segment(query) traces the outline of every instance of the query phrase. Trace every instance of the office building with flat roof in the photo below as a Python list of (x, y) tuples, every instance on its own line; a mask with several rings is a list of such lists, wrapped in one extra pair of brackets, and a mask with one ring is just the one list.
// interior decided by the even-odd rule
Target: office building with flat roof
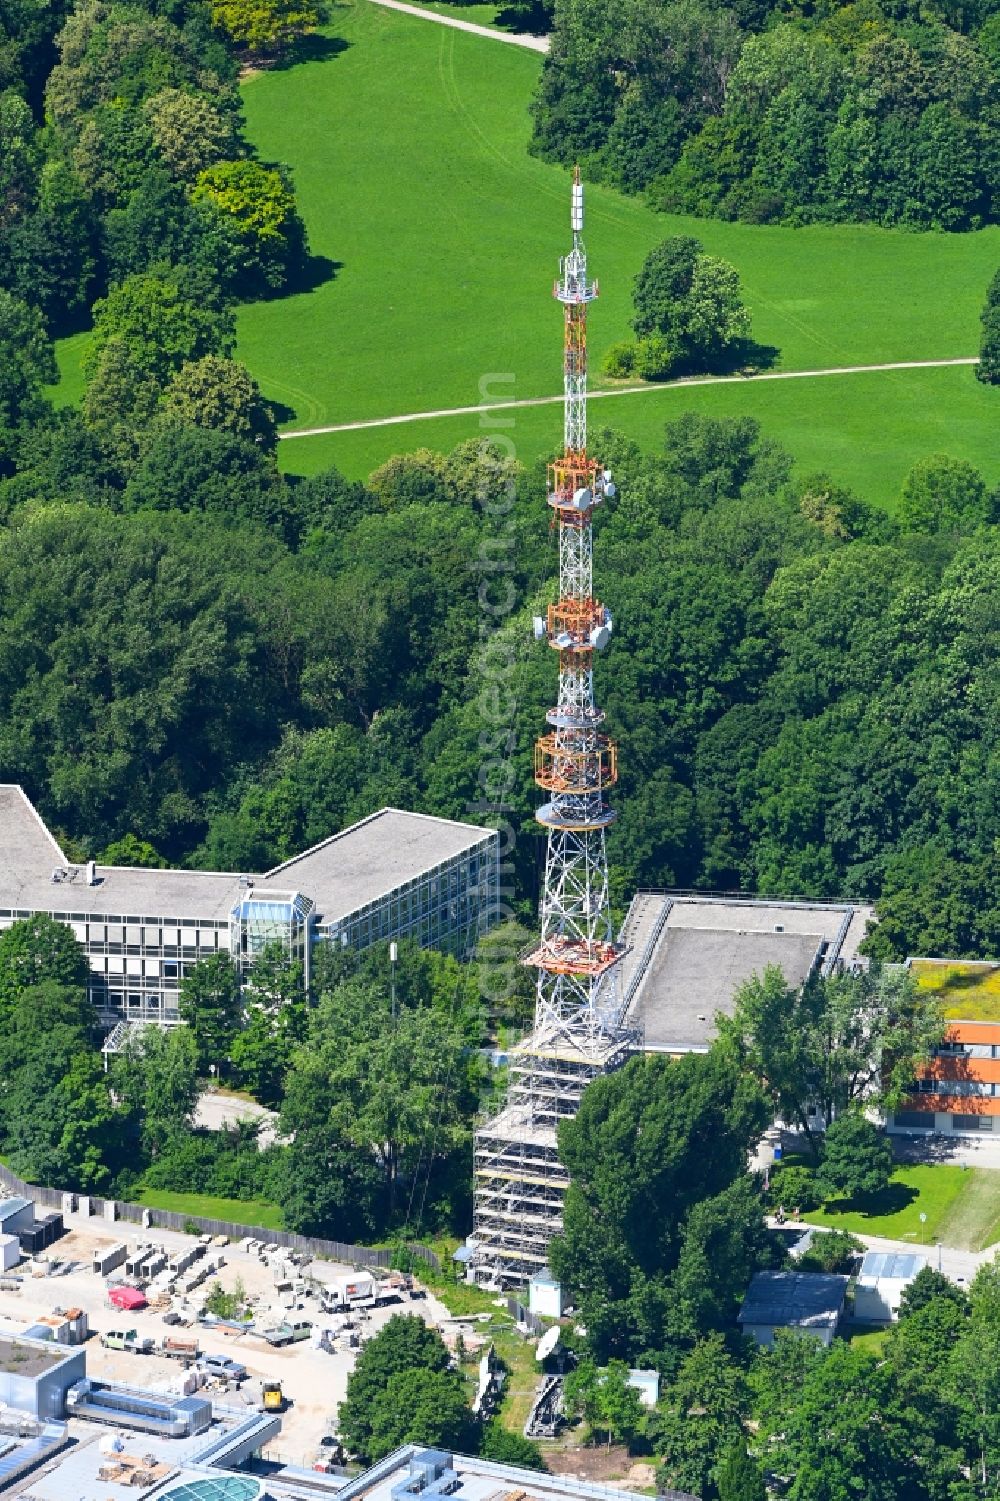
[(626, 1022), (642, 1033), (645, 1051), (675, 1054), (707, 1051), (716, 1035), (716, 1014), (732, 1015), (739, 986), (771, 964), (781, 969), (788, 984), (798, 986), (814, 973), (826, 974), (860, 964), (859, 946), (876, 917), (872, 906), (858, 903), (639, 892), (632, 902), (619, 938), (627, 951), (621, 970)]
[(221, 951), (246, 966), (267, 944), (277, 942), (309, 968), (314, 945), (321, 941), (361, 950), (383, 940), (410, 938), (425, 946), (465, 954), (496, 919), (500, 846), (495, 830), (387, 807), (263, 874), (114, 867), (70, 862), (20, 786), (0, 783), (0, 930), (36, 913), (45, 913), (69, 926), (87, 953), (91, 969), (91, 994), (103, 1022), (177, 1023), (179, 983), (192, 964)]

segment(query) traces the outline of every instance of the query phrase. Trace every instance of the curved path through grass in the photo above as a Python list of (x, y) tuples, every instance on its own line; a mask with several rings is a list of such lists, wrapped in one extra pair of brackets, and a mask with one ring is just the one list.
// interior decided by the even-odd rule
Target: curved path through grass
[[(400, 448), (449, 448), (501, 422), (524, 462), (552, 454), (561, 436), (555, 393), (561, 384), (561, 319), (548, 293), (568, 235), (568, 172), (529, 155), (530, 105), (542, 60), (539, 52), (361, 0), (333, 0), (330, 23), (298, 62), (246, 78), (242, 88), (249, 132), (264, 160), (285, 163), (292, 171), (314, 258), (308, 276), (295, 291), (238, 309), (238, 357), (248, 365), (282, 419), (281, 468), (304, 475), (334, 465), (360, 479)], [(968, 366), (950, 365), (976, 348), (984, 292), (1000, 261), (1000, 226), (965, 235), (911, 234), (855, 225), (758, 226), (655, 214), (643, 201), (588, 185), (586, 238), (602, 293), (589, 319), (594, 387), (605, 349), (629, 333), (632, 282), (650, 248), (670, 233), (691, 233), (739, 269), (758, 342), (776, 351), (767, 379), (667, 384), (593, 410), (649, 449), (660, 447), (664, 422), (690, 408), (714, 416), (752, 415), (809, 470), (820, 469), (874, 503), (892, 507), (908, 468), (931, 451), (945, 451), (976, 463), (990, 484), (1000, 483), (1000, 449), (995, 440), (1000, 391), (978, 384)], [(58, 403), (78, 401), (88, 334), (61, 341)], [(515, 405), (485, 414), (492, 397)], [(816, 372), (824, 379), (770, 379)]]
[(400, 0), (372, 0), (372, 2), (390, 9), (472, 34), (518, 46), (543, 54), (549, 51), (549, 37), (510, 33), (404, 3)]
[[(333, 464), (360, 478), (400, 448), (450, 447), (484, 429), (491, 398), (526, 404), (496, 411), (525, 462), (549, 453), (559, 441), (560, 316), (548, 293), (568, 235), (568, 172), (529, 155), (530, 105), (542, 60), (538, 52), (362, 0), (339, 0), (326, 33), (340, 44), (292, 67), (254, 75), (242, 86), (249, 131), (263, 157), (291, 167), (315, 257), (326, 259), (309, 286), (238, 311), (238, 353), (283, 412), (283, 432), (315, 434), (280, 443), (282, 469), (309, 474)], [(952, 236), (897, 233), (866, 226), (754, 226), (655, 214), (642, 200), (587, 186), (587, 241), (602, 293), (589, 319), (595, 388), (619, 392), (596, 374), (606, 348), (629, 333), (632, 282), (650, 248), (669, 233), (692, 233), (740, 270), (757, 342), (778, 352), (768, 374), (855, 371), (818, 379), (749, 379), (651, 387), (635, 398), (592, 409), (647, 447), (661, 444), (664, 421), (690, 408), (713, 415), (752, 414), (809, 469), (822, 469), (872, 502), (892, 506), (908, 468), (929, 451), (950, 451), (980, 466), (991, 484), (1000, 481), (1000, 453), (995, 442), (997, 393), (977, 383), (968, 367), (938, 363), (968, 358), (976, 346), (984, 291), (1000, 260), (1000, 228)], [(421, 421), (382, 421), (417, 414)]]
[[(904, 361), (798, 371), (775, 371), (715, 376), (695, 376), (655, 384), (649, 383), (592, 391), (587, 399), (631, 396), (684, 387), (698, 387), (725, 384), (743, 384), (747, 381), (809, 379), (884, 371), (940, 368), (954, 366), (975, 366), (978, 362), (975, 356), (941, 360)], [(418, 412), (283, 432), (281, 439), (295, 439), (453, 417), (560, 404), (565, 400), (562, 392), (556, 395), (486, 403), (473, 406)]]

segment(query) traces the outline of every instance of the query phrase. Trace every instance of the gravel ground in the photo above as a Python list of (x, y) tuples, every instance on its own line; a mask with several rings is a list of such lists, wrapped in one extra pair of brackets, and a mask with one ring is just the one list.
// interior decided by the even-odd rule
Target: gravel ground
[[(60, 1277), (24, 1277), (20, 1292), (0, 1292), (0, 1333), (15, 1333), (55, 1307), (81, 1306), (88, 1314), (92, 1335), (86, 1347), (89, 1376), (149, 1387), (168, 1384), (179, 1376), (179, 1362), (159, 1356), (108, 1350), (101, 1345), (98, 1335), (113, 1328), (127, 1328), (160, 1340), (167, 1332), (196, 1334), (202, 1351), (228, 1354), (246, 1366), (251, 1377), (238, 1392), (216, 1393), (228, 1406), (258, 1405), (262, 1378), (279, 1378), (291, 1405), (283, 1417), (283, 1430), (274, 1448), (287, 1463), (311, 1462), (323, 1436), (334, 1428), (338, 1408), (357, 1354), (342, 1349), (332, 1355), (305, 1342), (281, 1348), (270, 1347), (262, 1337), (195, 1325), (190, 1331), (168, 1329), (159, 1310), (125, 1314), (108, 1304), (105, 1281), (90, 1270), (94, 1251), (124, 1240), (148, 1239), (171, 1250), (191, 1244), (190, 1236), (158, 1229), (139, 1236), (136, 1228), (67, 1216), (68, 1234), (48, 1251), (51, 1259), (82, 1261), (85, 1268)], [(272, 1308), (276, 1319), (286, 1315), (275, 1295), (272, 1269), (234, 1246), (209, 1249), (212, 1256), (221, 1250), (227, 1261), (218, 1278), (225, 1290), (231, 1290), (238, 1278), (261, 1309)], [(370, 1312), (360, 1325), (363, 1340), (376, 1332), (395, 1312), (415, 1313), (432, 1324), (448, 1315), (442, 1305), (431, 1297), (392, 1303)], [(351, 1268), (315, 1261), (306, 1271), (322, 1283)], [(325, 1322), (315, 1298), (302, 1298), (297, 1316)]]

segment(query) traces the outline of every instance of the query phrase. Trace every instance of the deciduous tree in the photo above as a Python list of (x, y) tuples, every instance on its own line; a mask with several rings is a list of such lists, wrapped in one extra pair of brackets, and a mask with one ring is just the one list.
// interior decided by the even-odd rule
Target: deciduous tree
[(861, 1109), (851, 1109), (840, 1115), (828, 1126), (824, 1138), (821, 1164), (817, 1176), (818, 1185), (826, 1198), (856, 1199), (877, 1194), (888, 1186), (893, 1167), (892, 1145), (886, 1133), (866, 1118)]
[(208, 353), (199, 359), (184, 363), (168, 383), (160, 404), (160, 412), (167, 418), (229, 433), (243, 441), (256, 443), (266, 450), (274, 449), (277, 439), (273, 413), (264, 401), (259, 385), (244, 365), (236, 361)]
[(229, 355), (234, 341), (234, 327), (231, 313), (208, 305), (193, 288), (190, 296), (182, 286), (180, 272), (164, 274), (144, 273), (130, 276), (93, 305), (94, 333), (84, 364), (86, 374), (93, 375), (107, 345), (119, 340), (139, 373), (164, 385), (184, 364), (210, 354)]
[(90, 971), (84, 950), (69, 927), (45, 914), (37, 914), (15, 922), (0, 935), (0, 1033), (23, 992), (45, 982), (52, 982), (85, 998)]
[(375, 1422), (382, 1418), (391, 1381), (407, 1373), (426, 1379), (446, 1374), (449, 1363), (448, 1352), (439, 1334), (416, 1316), (394, 1315), (376, 1336), (364, 1344), (348, 1381), (346, 1396), (338, 1411), (338, 1429), (347, 1447), (364, 1458), (371, 1458)]
[(254, 51), (274, 51), (316, 26), (319, 19), (318, 10), (306, 0), (212, 0), (211, 11), (213, 24), (226, 32), (233, 41)]
[(991, 280), (981, 317), (982, 329), (979, 361), (976, 368), (977, 379), (988, 384), (1000, 384), (1000, 269)]
[(767, 1122), (767, 1106), (758, 1086), (739, 1071), (734, 1056), (718, 1044), (706, 1055), (688, 1055), (676, 1062), (656, 1056), (633, 1060), (623, 1070), (596, 1081), (585, 1093), (578, 1115), (560, 1125), (559, 1152), (572, 1177), (566, 1200), (563, 1233), (550, 1245), (551, 1267), (578, 1303), (594, 1355), (631, 1357), (664, 1346), (669, 1297), (667, 1280), (681, 1257), (685, 1222), (694, 1205), (723, 1191), (743, 1173), (748, 1149)]
[(687, 1355), (649, 1422), (648, 1436), (658, 1461), (657, 1480), (660, 1487), (678, 1489), (712, 1501), (718, 1496), (716, 1477), (719, 1465), (735, 1444), (743, 1441), (743, 1424), (749, 1405), (746, 1378), (726, 1350), (722, 1334), (714, 1334), (695, 1346)]
[(283, 286), (290, 271), (305, 249), (305, 230), (296, 208), (294, 195), (283, 172), (248, 159), (221, 162), (200, 172), (193, 193), (194, 201), (208, 204), (215, 210), (232, 246), (234, 284), (246, 290)]
[(179, 998), (180, 1017), (189, 1025), (195, 1044), (198, 1069), (202, 1075), (207, 1074), (210, 1065), (221, 1071), (228, 1059), (243, 1013), (243, 1003), (239, 972), (231, 957), (225, 952), (200, 960), (188, 969), (181, 982)]
[(44, 410), (42, 386), (55, 382), (57, 375), (53, 348), (39, 311), (0, 289), (0, 475), (13, 458), (16, 450), (16, 431), (21, 421), (39, 418)]
[(814, 977), (801, 986), (790, 986), (779, 969), (773, 965), (738, 988), (733, 1018), (720, 1020), (721, 1031), (737, 1046), (746, 1066), (768, 1092), (777, 1113), (800, 1128), (817, 1160), (822, 1152), (822, 1139), (809, 1108), (818, 1108), (827, 1127), (836, 1113), (875, 1097), (891, 1105), (910, 1087), (916, 1066), (925, 1059), (944, 1033), (939, 1003), (929, 992), (919, 990), (907, 973), (874, 965), (864, 973)]
[(992, 518), (992, 502), (981, 474), (967, 461), (944, 454), (933, 454), (917, 462), (906, 476), (900, 496), (900, 518), (909, 530), (926, 533), (971, 531)]

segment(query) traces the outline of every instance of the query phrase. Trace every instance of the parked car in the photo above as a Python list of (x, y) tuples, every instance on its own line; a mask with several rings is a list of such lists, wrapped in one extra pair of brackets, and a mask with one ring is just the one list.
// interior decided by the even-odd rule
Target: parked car
[(139, 1336), (135, 1329), (107, 1331), (101, 1335), (101, 1342), (106, 1348), (121, 1350), (139, 1354), (152, 1354), (155, 1349), (155, 1342), (150, 1336)]
[(176, 1310), (171, 1310), (162, 1315), (162, 1322), (166, 1325), (174, 1327), (181, 1326), (184, 1322), (181, 1315)]
[(248, 1373), (245, 1366), (225, 1355), (205, 1353), (199, 1357), (196, 1363), (197, 1368), (209, 1375), (220, 1379), (238, 1383), (246, 1379)]

